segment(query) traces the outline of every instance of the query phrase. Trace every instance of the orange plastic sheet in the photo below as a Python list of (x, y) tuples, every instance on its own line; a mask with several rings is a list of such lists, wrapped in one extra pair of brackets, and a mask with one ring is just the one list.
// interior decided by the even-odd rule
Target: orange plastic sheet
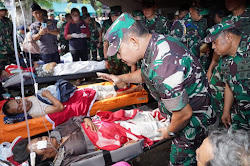
[[(97, 111), (106, 111), (123, 107), (136, 104), (147, 103), (148, 101), (148, 95), (147, 91), (143, 89), (143, 90), (139, 92), (135, 92), (128, 94), (100, 101), (96, 101), (93, 106), (90, 112), (91, 116), (95, 115)], [(24, 138), (27, 138), (27, 134), (26, 121), (13, 124), (4, 124), (4, 116), (1, 112), (0, 117), (0, 143), (5, 142), (11, 142), (18, 136), (20, 136)], [(39, 117), (41, 118), (30, 119), (28, 120), (30, 131), (30, 135), (33, 136), (47, 131), (46, 127), (50, 130), (52, 129), (52, 125), (51, 123), (47, 121), (45, 117)], [(112, 83), (108, 82), (102, 82), (104, 83), (99, 83), (97, 84), (108, 85), (112, 85)], [(88, 85), (83, 85), (85, 86), (80, 86), (79, 88), (85, 87)], [(137, 85), (131, 85), (132, 87)]]

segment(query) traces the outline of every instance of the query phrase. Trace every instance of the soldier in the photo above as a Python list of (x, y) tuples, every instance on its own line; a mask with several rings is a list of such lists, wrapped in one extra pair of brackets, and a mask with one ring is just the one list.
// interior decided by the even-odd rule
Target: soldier
[[(123, 63), (120, 59), (117, 58), (117, 55), (115, 55), (111, 57), (106, 55), (108, 50), (109, 44), (108, 42), (104, 40), (103, 44), (103, 48), (104, 58), (106, 61), (106, 67), (109, 71), (110, 73), (115, 74), (123, 74), (128, 73), (130, 72), (130, 68), (127, 64)], [(122, 6), (113, 6), (111, 7), (110, 16), (110, 21), (107, 21), (103, 26), (103, 31), (106, 32), (114, 21), (120, 16), (122, 12), (121, 7)], [(134, 65), (131, 70), (134, 71), (136, 70), (136, 66)]]
[(68, 51), (69, 53), (69, 44), (68, 40), (65, 39), (64, 34), (64, 30), (67, 23), (72, 21), (71, 15), (68, 12), (65, 16), (65, 21), (58, 25), (59, 24), (57, 24), (60, 31), (59, 38), (60, 54), (61, 56), (67, 53)]
[[(222, 19), (222, 22), (229, 20), (233, 21), (237, 27), (242, 33), (248, 34), (250, 33), (246, 31), (250, 29), (249, 28), (250, 20), (249, 22), (250, 13), (250, 9), (246, 7), (248, 6), (246, 4), (246, 0), (225, 0), (227, 10), (232, 12), (232, 14)], [(212, 61), (209, 67), (207, 74), (207, 76), (210, 81), (210, 86), (212, 90), (212, 94), (214, 99), (213, 106), (214, 109), (218, 112), (219, 112), (224, 109), (223, 108), (224, 89), (225, 85), (221, 79), (216, 67), (220, 58), (221, 55), (217, 55), (215, 51), (214, 54), (212, 58)]]
[(223, 113), (221, 118), (222, 122), (227, 128), (231, 125), (233, 129), (244, 129), (249, 131), (250, 127), (250, 63), (250, 38), (249, 34), (245, 34), (242, 36), (240, 30), (236, 29), (234, 24), (231, 20), (226, 22), (223, 22), (214, 26), (208, 30), (209, 32), (208, 36), (203, 40), (208, 43), (212, 42), (212, 47), (217, 54), (222, 56), (219, 61), (217, 68), (219, 75), (220, 81), (222, 80), (225, 85), (224, 94), (224, 102)]
[(81, 7), (82, 15), (83, 16), (88, 13), (88, 10), (86, 6), (83, 6)]
[(60, 19), (57, 23), (57, 28), (60, 29), (65, 22), (65, 15), (66, 14), (62, 13), (59, 15), (59, 19)]
[(206, 29), (202, 20), (203, 16), (208, 14), (208, 10), (207, 9), (202, 7), (200, 3), (196, 2), (194, 2), (189, 9), (189, 14), (185, 15), (183, 19), (175, 21), (171, 28), (171, 36), (175, 37), (186, 45), (195, 56), (199, 59), (200, 59), (200, 51), (201, 41), (205, 36), (205, 29)]
[(142, 25), (140, 21), (135, 21), (129, 14), (123, 13), (112, 25), (106, 34), (104, 38), (111, 43), (108, 49), (107, 55), (111, 56), (117, 53), (118, 57), (130, 66), (135, 64), (138, 60), (142, 59), (143, 63), (141, 69), (135, 72), (118, 76), (101, 73), (97, 73), (99, 77), (112, 81), (116, 84), (121, 82), (130, 83), (138, 83), (145, 82), (151, 94), (158, 102), (159, 109), (161, 110), (163, 116), (171, 116), (171, 121), (170, 126), (157, 130), (162, 133), (162, 138), (173, 139), (170, 155), (170, 159), (171, 165), (196, 165), (195, 151), (200, 145), (206, 136), (207, 128), (214, 120), (215, 115), (213, 110), (210, 105), (211, 98), (209, 91), (208, 82), (201, 66), (198, 61), (186, 47), (182, 43), (170, 36), (165, 36), (161, 34), (154, 33), (152, 34)]
[(14, 55), (13, 38), (13, 27), (12, 22), (8, 19), (10, 18), (5, 17), (7, 13), (7, 10), (3, 3), (4, 2), (0, 2), (0, 61), (6, 61), (9, 65), (12, 61), (13, 63), (15, 58)]
[(103, 49), (102, 44), (103, 46), (102, 39), (102, 33), (101, 29), (100, 24), (93, 19), (91, 18), (89, 13), (88, 13), (83, 16), (85, 22), (89, 27), (91, 34), (90, 39), (88, 41), (88, 50), (91, 52), (92, 56), (92, 60), (97, 60), (97, 50), (98, 48), (99, 55), (102, 61), (104, 57), (103, 58), (103, 54)]
[(154, 0), (144, 0), (142, 3), (143, 7), (143, 11), (144, 17), (143, 16), (142, 21), (145, 26), (149, 31), (151, 33), (155, 32), (161, 34), (167, 35), (169, 32), (167, 25), (168, 25), (168, 19), (156, 13), (156, 8), (157, 10)]

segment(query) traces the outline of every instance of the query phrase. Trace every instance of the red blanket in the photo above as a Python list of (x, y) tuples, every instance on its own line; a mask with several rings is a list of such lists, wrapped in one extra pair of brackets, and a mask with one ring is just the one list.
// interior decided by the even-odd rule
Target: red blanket
[(83, 115), (86, 116), (86, 115), (89, 116), (89, 113), (96, 99), (96, 91), (92, 89), (86, 88), (84, 89), (76, 90), (74, 94), (68, 101), (63, 103), (65, 109), (61, 112), (54, 113), (45, 115), (46, 119), (53, 124), (53, 128), (62, 123), (67, 121), (71, 118), (75, 116)]
[(137, 114), (140, 110), (136, 109), (134, 109), (131, 114), (128, 115), (124, 110), (120, 110), (115, 112), (107, 112), (109, 111), (98, 112), (96, 118), (95, 117), (92, 119), (95, 124), (99, 129), (96, 133), (90, 130), (90, 128), (86, 128), (83, 122), (82, 126), (85, 131), (85, 132), (90, 139), (92, 143), (98, 147), (98, 148), (106, 150), (114, 150), (120, 148), (122, 145), (130, 140), (136, 140), (144, 138), (144, 144), (148, 146), (152, 145), (154, 141), (153, 141), (148, 138), (141, 135), (137, 135), (131, 132), (132, 131), (127, 129), (114, 122), (116, 121), (133, 119)]

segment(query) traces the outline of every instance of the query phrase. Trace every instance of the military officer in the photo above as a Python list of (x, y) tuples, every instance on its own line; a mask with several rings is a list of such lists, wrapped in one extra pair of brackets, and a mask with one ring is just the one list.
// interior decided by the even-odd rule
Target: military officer
[[(232, 12), (232, 14), (228, 16), (223, 18), (222, 21), (223, 22), (230, 20), (230, 21), (235, 22), (235, 26), (244, 34), (249, 34), (248, 29), (249, 31), (250, 17), (250, 10), (248, 6), (247, 8), (246, 0), (225, 0), (225, 5), (228, 11)], [(224, 106), (224, 91), (225, 85), (221, 79), (216, 67), (220, 58), (221, 55), (217, 55), (214, 51), (214, 55), (211, 63), (208, 70), (207, 75), (207, 76), (210, 81), (210, 86), (212, 91), (213, 99), (214, 97), (213, 107), (217, 112), (221, 114)]]
[(83, 16), (83, 17), (86, 24), (88, 24), (91, 34), (90, 38), (88, 42), (88, 48), (89, 50), (92, 54), (92, 60), (97, 60), (97, 48), (99, 51), (99, 55), (101, 59), (103, 59), (102, 48), (103, 50), (102, 43), (102, 33), (101, 29), (100, 24), (93, 19), (91, 18), (89, 13), (88, 13)]
[(6, 7), (5, 7), (3, 2), (0, 2), (0, 61), (5, 61), (9, 64), (14, 61), (15, 57), (14, 56), (13, 36), (13, 26), (11, 21), (6, 17), (7, 11)]
[(61, 56), (67, 53), (68, 51), (69, 53), (69, 44), (68, 40), (65, 39), (64, 35), (64, 31), (65, 27), (68, 22), (72, 21), (71, 15), (68, 12), (65, 16), (65, 21), (60, 23), (63, 23), (60, 25), (57, 24), (58, 27), (60, 32), (59, 34), (59, 38), (60, 54)]
[(211, 98), (209, 91), (208, 82), (201, 66), (198, 61), (186, 47), (182, 43), (170, 36), (166, 36), (156, 33), (150, 34), (140, 21), (135, 21), (128, 13), (123, 13), (111, 26), (104, 37), (110, 44), (107, 55), (111, 56), (117, 53), (118, 58), (130, 66), (135, 64), (138, 60), (142, 59), (143, 63), (141, 69), (132, 73), (116, 76), (103, 73), (98, 73), (99, 77), (112, 81), (116, 84), (121, 82), (130, 83), (140, 83), (145, 82), (151, 94), (158, 102), (159, 109), (161, 110), (163, 116), (171, 116), (171, 121), (170, 126), (157, 130), (162, 133), (162, 138), (173, 139), (170, 155), (171, 165), (196, 165), (195, 151), (200, 145), (204, 138), (206, 137), (207, 127), (214, 122), (215, 115), (210, 103)]
[(199, 59), (200, 59), (200, 48), (202, 39), (205, 37), (205, 30), (206, 28), (202, 19), (204, 15), (208, 15), (208, 9), (204, 8), (201, 4), (195, 1), (195, 3), (194, 1), (189, 9), (189, 14), (185, 15), (183, 19), (175, 21), (172, 26), (171, 29), (171, 36), (175, 37), (186, 45), (195, 56)]
[(225, 84), (224, 95), (224, 102), (223, 113), (221, 118), (222, 122), (227, 128), (231, 125), (233, 129), (244, 129), (248, 131), (250, 130), (250, 38), (249, 34), (244, 34), (242, 35), (240, 30), (236, 28), (235, 24), (231, 21), (227, 21), (216, 25), (209, 29), (208, 30), (209, 32), (208, 36), (203, 40), (208, 43), (212, 42), (212, 47), (217, 54), (223, 56), (220, 58), (216, 71), (217, 69), (220, 78), (218, 81), (222, 80)]
[(168, 24), (168, 19), (163, 16), (159, 15), (156, 11), (157, 7), (156, 9), (155, 1), (153, 0), (144, 0), (143, 2), (142, 0), (143, 8), (143, 12), (144, 16), (142, 19), (142, 21), (145, 26), (149, 31), (151, 33), (155, 32), (161, 34), (167, 35), (169, 33)]

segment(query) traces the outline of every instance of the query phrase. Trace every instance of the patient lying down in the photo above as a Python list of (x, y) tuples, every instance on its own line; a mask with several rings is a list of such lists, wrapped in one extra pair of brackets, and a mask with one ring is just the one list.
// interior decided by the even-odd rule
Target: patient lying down
[[(49, 114), (60, 112), (64, 110), (71, 111), (71, 115), (67, 120), (71, 117), (81, 115), (87, 115), (87, 112), (91, 109), (92, 101), (106, 99), (130, 93), (143, 90), (141, 86), (132, 87), (123, 91), (116, 91), (114, 87), (115, 86), (92, 85), (86, 88), (77, 89), (73, 92), (69, 100), (63, 103), (61, 102), (55, 97), (56, 95), (53, 96), (49, 90), (44, 90), (41, 92), (41, 96), (44, 97), (50, 101), (52, 105), (47, 104), (39, 100), (36, 96), (32, 96), (25, 99), (25, 106), (28, 114), (33, 118), (40, 117)], [(13, 99), (6, 102), (3, 106), (2, 110), (4, 114), (10, 117), (20, 114), (24, 113), (24, 108), (23, 104), (22, 99)], [(119, 85), (118, 88), (119, 89), (125, 86), (123, 85)], [(76, 113), (72, 115), (72, 111), (75, 111)]]
[[(67, 165), (72, 162), (84, 159), (81, 155), (101, 149), (108, 150), (114, 150), (129, 142), (135, 142), (144, 137), (145, 144), (149, 144), (157, 140), (161, 137), (161, 133), (156, 130), (166, 126), (170, 123), (166, 118), (159, 116), (160, 114), (159, 110), (149, 111), (142, 111), (134, 109), (135, 110), (127, 110), (125, 114), (123, 109), (115, 113), (107, 112), (101, 112), (94, 117), (92, 122), (91, 118), (81, 116), (70, 119), (69, 121), (58, 126), (51, 133), (50, 137), (45, 136), (37, 138), (31, 140), (31, 144), (28, 144), (28, 140), (24, 139), (17, 143), (13, 148), (14, 160), (21, 163), (29, 159), (29, 154), (32, 149), (36, 154), (36, 164), (50, 160), (53, 161), (55, 165)], [(129, 123), (126, 125), (119, 124), (123, 122)], [(117, 119), (120, 115), (120, 119)], [(112, 119), (114, 116), (116, 119)]]
[(101, 62), (93, 61), (76, 61), (78, 62), (66, 63), (60, 63), (58, 64), (54, 62), (49, 63), (42, 65), (37, 65), (39, 64), (34, 65), (35, 70), (38, 77), (54, 76), (65, 75), (73, 74), (84, 73), (93, 71), (98, 70), (104, 70), (105, 68), (105, 61), (99, 61)]

